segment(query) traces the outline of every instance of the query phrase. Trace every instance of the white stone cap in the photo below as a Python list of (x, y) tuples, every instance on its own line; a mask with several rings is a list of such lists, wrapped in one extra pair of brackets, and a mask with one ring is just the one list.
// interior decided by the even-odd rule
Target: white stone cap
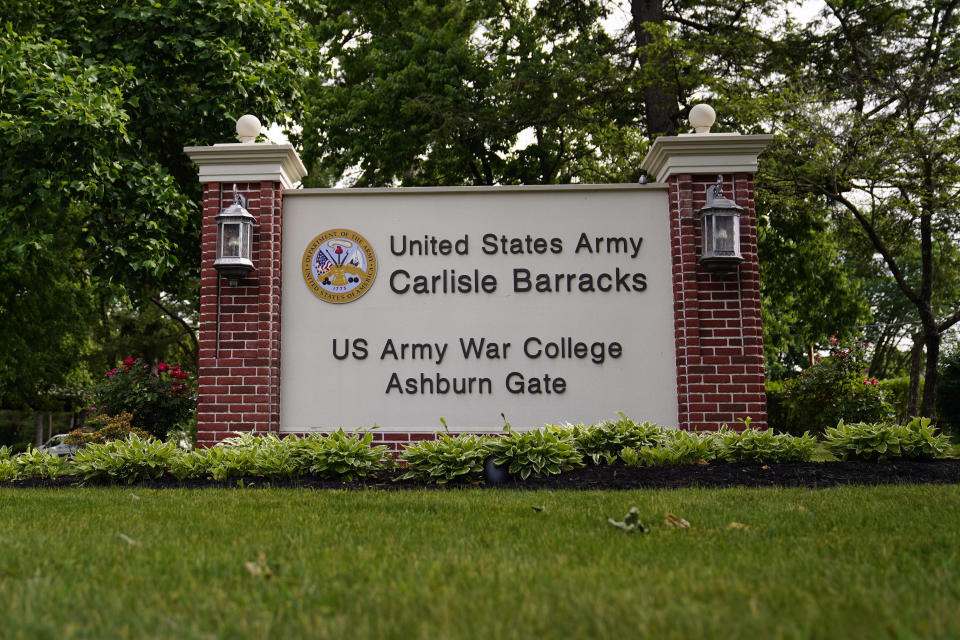
[(237, 119), (236, 130), (241, 143), (227, 143), (204, 147), (185, 147), (184, 151), (198, 167), (199, 181), (203, 183), (218, 182), (256, 182), (265, 181), (280, 182), (284, 189), (293, 189), (308, 172), (292, 145), (288, 143), (278, 144), (253, 142), (261, 131), (261, 123), (255, 115), (247, 114)]
[(288, 143), (281, 144), (265, 143), (228, 143), (205, 147), (185, 147), (184, 151), (198, 167), (199, 181), (203, 183), (215, 182), (230, 183), (270, 181), (280, 182), (284, 189), (293, 189), (307, 173), (306, 169), (292, 145)]
[(641, 163), (641, 168), (654, 177), (657, 182), (665, 182), (671, 175), (686, 174), (699, 175), (710, 174), (757, 173), (759, 154), (772, 143), (774, 136), (769, 134), (743, 135), (732, 133), (699, 133), (674, 136), (663, 136), (655, 139), (647, 155)]

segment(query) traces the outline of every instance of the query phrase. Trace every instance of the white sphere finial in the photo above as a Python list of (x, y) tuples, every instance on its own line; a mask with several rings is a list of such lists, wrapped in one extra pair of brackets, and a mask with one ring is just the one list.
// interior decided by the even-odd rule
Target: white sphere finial
[(697, 104), (690, 109), (689, 118), (690, 125), (694, 127), (696, 133), (700, 134), (709, 133), (712, 126), (716, 120), (716, 114), (714, 109), (710, 106), (706, 104)]
[(247, 114), (242, 116), (237, 120), (236, 127), (236, 131), (242, 143), (249, 143), (254, 142), (261, 131), (261, 124), (259, 120), (255, 115)]

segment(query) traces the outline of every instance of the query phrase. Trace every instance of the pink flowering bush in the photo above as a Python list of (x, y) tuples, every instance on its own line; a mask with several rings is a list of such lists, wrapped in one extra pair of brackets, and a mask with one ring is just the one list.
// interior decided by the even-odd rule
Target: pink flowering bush
[(892, 417), (892, 409), (884, 399), (878, 380), (865, 377), (866, 363), (869, 346), (864, 343), (843, 347), (832, 338), (829, 355), (819, 358), (813, 366), (803, 371), (799, 377), (785, 383), (785, 397), (787, 412), (788, 430), (792, 433), (809, 432), (820, 435), (826, 428), (835, 426), (841, 419), (847, 422), (878, 422)]
[(187, 373), (178, 366), (161, 362), (155, 369), (140, 358), (127, 358), (117, 367), (106, 372), (105, 379), (95, 386), (90, 395), (93, 404), (88, 413), (92, 416), (106, 415), (114, 416), (126, 413), (132, 414), (131, 427), (141, 429), (158, 438), (165, 438), (169, 431), (185, 423), (196, 410), (196, 393)]

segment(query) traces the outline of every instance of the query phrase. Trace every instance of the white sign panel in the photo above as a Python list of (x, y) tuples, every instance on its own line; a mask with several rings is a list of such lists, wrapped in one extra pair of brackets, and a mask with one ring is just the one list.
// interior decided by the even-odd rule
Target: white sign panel
[(676, 425), (677, 405), (667, 190), (655, 185), (578, 186), (475, 189), (304, 190), (285, 194), (283, 216), (283, 282), (281, 316), (281, 429), (284, 433), (379, 426), (386, 431), (440, 430), (442, 417), (453, 431), (500, 430), (504, 418), (518, 429), (567, 422), (593, 423), (623, 413), (632, 418)]

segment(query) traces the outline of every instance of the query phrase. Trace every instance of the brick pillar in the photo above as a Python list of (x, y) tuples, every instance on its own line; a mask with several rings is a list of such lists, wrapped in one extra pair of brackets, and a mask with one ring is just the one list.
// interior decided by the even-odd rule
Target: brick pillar
[(674, 308), (678, 396), (678, 419), (680, 428), (695, 430), (714, 430), (723, 424), (739, 426), (744, 418), (751, 417), (753, 427), (766, 428), (764, 371), (756, 229), (752, 174), (738, 173), (722, 176), (725, 194), (744, 208), (741, 217), (741, 249), (744, 261), (737, 270), (727, 273), (713, 273), (697, 264), (702, 246), (702, 227), (697, 211), (706, 204), (706, 190), (717, 182), (717, 175), (678, 174), (670, 177), (670, 217), (675, 299)]
[(200, 351), (198, 390), (198, 444), (212, 445), (235, 432), (279, 430), (280, 282), (281, 186), (279, 182), (264, 181), (259, 183), (237, 183), (237, 190), (248, 198), (247, 209), (256, 219), (253, 235), (252, 254), (255, 270), (232, 287), (212, 266), (216, 257), (216, 215), (233, 201), (233, 184), (212, 182), (204, 185), (199, 339)]
[[(277, 432), (280, 425), (280, 340), (282, 192), (307, 173), (290, 145), (242, 143), (186, 148), (186, 152), (198, 166), (203, 192), (199, 344), (198, 419), (197, 446), (211, 446), (237, 432)], [(233, 186), (248, 199), (246, 209), (257, 219), (252, 236), (253, 272), (232, 286), (212, 267), (216, 256), (216, 215), (233, 202)]]
[[(674, 315), (678, 400), (678, 427), (689, 430), (715, 430), (724, 424), (734, 428), (742, 428), (742, 419), (750, 417), (752, 426), (763, 429), (767, 426), (756, 222), (754, 183), (758, 154), (773, 140), (771, 135), (704, 134), (657, 138), (642, 165), (644, 169), (669, 186), (669, 211), (674, 292)], [(698, 211), (705, 206), (707, 189), (717, 183), (718, 177), (722, 178), (723, 194), (744, 208), (740, 219), (742, 264), (730, 273), (712, 273), (697, 263), (701, 253), (702, 229)]]

